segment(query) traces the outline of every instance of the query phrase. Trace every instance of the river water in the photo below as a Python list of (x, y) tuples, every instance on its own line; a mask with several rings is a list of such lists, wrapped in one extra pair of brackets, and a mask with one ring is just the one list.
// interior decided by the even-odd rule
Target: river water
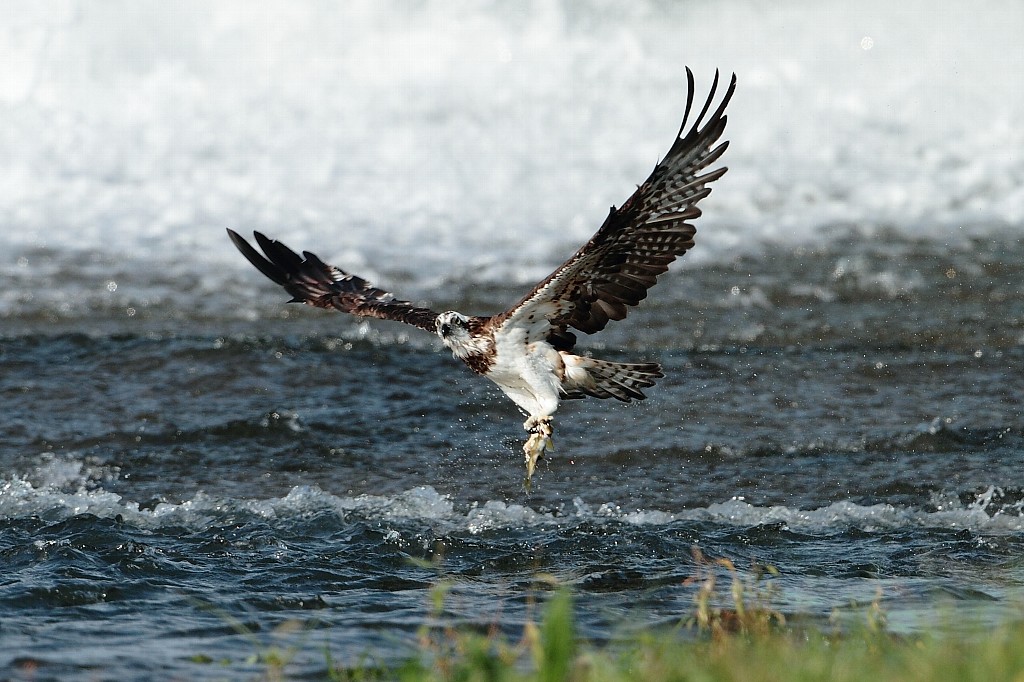
[[(1024, 229), (1024, 93), (1006, 88), (1022, 71), (1022, 10), (984, 2), (967, 17), (931, 7), (918, 16), (880, 4), (798, 3), (770, 10), (741, 3), (596, 5), (298, 4), (49, 3), (27, 12), (4, 8), (0, 97), (5, 124), (0, 130), (0, 354), (0, 667), (13, 679), (218, 679), (256, 676), (259, 648), (296, 646), (290, 675), (321, 675), (327, 647), (336, 662), (395, 661), (411, 653), (424, 624), (495, 625), (515, 639), (549, 591), (546, 574), (575, 591), (581, 635), (598, 643), (650, 625), (672, 626), (690, 617), (702, 567), (693, 553), (732, 560), (744, 580), (771, 564), (773, 605), (786, 615), (853, 623), (876, 598), (896, 631), (1019, 618), (1024, 591)], [(662, 362), (666, 374), (641, 405), (591, 400), (563, 404), (556, 417), (556, 451), (541, 463), (531, 489), (523, 488), (521, 416), (506, 398), (417, 330), (293, 306), (234, 250), (222, 229), (261, 230), (434, 308), (489, 315), (511, 304), (579, 246), (667, 148), (685, 103), (685, 63), (705, 90), (717, 66), (740, 77), (727, 128), (729, 171), (703, 205), (696, 245), (626, 320), (581, 343), (601, 358)], [(431, 590), (449, 585), (441, 615), (432, 610)]]

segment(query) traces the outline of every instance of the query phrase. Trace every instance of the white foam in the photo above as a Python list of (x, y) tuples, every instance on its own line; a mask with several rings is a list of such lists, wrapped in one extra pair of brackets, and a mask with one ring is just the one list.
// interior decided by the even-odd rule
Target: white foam
[(692, 65), (703, 93), (715, 67), (739, 73), (740, 86), (730, 111), (728, 173), (706, 203), (693, 262), (766, 243), (818, 240), (827, 225), (891, 226), (910, 235), (942, 240), (1024, 224), (1024, 88), (1006, 87), (1024, 73), (1024, 54), (1018, 48), (1024, 5), (981, 1), (965, 12), (955, 5), (874, 1), (753, 5), (739, 0), (703, 5), (639, 2), (623, 5), (428, 3), (412, 9), (407, 3), (175, 2), (123, 0), (101, 3), (69, 2), (0, 5), (0, 157), (0, 245), (6, 253), (34, 247), (99, 249), (125, 257), (188, 263), (187, 269), (247, 268), (224, 237), (223, 228), (260, 229), (370, 276), (410, 277), (425, 287), (445, 276), (534, 280), (591, 234), (611, 203), (621, 203), (668, 146), (685, 102), (683, 66)]
[(736, 498), (702, 508), (672, 511), (632, 508), (612, 502), (593, 504), (576, 497), (572, 504), (557, 510), (539, 510), (514, 502), (491, 500), (460, 505), (431, 486), (421, 486), (393, 495), (337, 496), (316, 486), (295, 486), (284, 497), (261, 499), (220, 498), (201, 492), (179, 503), (163, 502), (149, 509), (102, 488), (101, 481), (109, 479), (112, 473), (85, 465), (71, 457), (46, 460), (30, 476), (14, 476), (0, 483), (0, 518), (42, 517), (54, 521), (88, 513), (103, 518), (119, 517), (127, 523), (146, 528), (177, 526), (200, 529), (221, 523), (260, 519), (277, 521), (328, 511), (343, 519), (359, 519), (381, 524), (396, 538), (411, 528), (414, 535), (425, 524), (440, 532), (466, 532), (477, 534), (495, 530), (534, 527), (573, 527), (581, 523), (619, 523), (642, 526), (662, 526), (677, 522), (696, 521), (744, 527), (779, 524), (798, 532), (833, 532), (852, 527), (875, 533), (905, 528), (965, 529), (981, 533), (1020, 532), (1024, 527), (1021, 505), (990, 513), (989, 508), (1004, 493), (994, 485), (966, 506), (950, 495), (932, 503), (934, 510), (900, 507), (888, 504), (860, 505), (844, 499), (814, 510), (783, 506), (760, 507)]
[(807, 510), (783, 506), (757, 507), (740, 500), (734, 499), (726, 502), (713, 504), (697, 513), (695, 517), (743, 526), (781, 524), (788, 529), (806, 532), (819, 532), (854, 527), (870, 532), (879, 532), (904, 528), (924, 528), (963, 529), (981, 532), (1018, 532), (1024, 529), (1024, 518), (1018, 515), (999, 513), (990, 516), (983, 505), (976, 503), (946, 510), (933, 511), (895, 506), (890, 504), (861, 505), (845, 500), (832, 503), (825, 507)]

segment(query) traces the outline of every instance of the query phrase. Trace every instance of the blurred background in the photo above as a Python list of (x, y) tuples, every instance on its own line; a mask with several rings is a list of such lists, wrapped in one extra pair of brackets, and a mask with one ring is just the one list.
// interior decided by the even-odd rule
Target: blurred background
[(961, 246), (970, 238), (1019, 239), (1024, 218), (1024, 87), (1024, 6), (1008, 2), (949, 3), (561, 2), (67, 2), (0, 3), (0, 159), (0, 317), (13, 329), (65, 323), (142, 325), (279, 314), (259, 280), (226, 240), (223, 228), (258, 229), (394, 288), (407, 297), (458, 300), (466, 282), (530, 285), (576, 249), (647, 174), (670, 143), (686, 103), (685, 65), (694, 69), (700, 99), (718, 70), (738, 73), (739, 87), (729, 111), (729, 172), (705, 203), (698, 244), (681, 268), (764, 254), (767, 247), (819, 247), (846, 235), (862, 242), (895, 232), (898, 238)]

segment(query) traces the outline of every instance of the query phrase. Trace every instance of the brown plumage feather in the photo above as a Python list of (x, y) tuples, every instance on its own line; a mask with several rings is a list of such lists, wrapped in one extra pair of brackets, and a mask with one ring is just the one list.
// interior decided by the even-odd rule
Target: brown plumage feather
[[(687, 67), (688, 89), (687, 105), (677, 138), (662, 161), (619, 209), (613, 208), (593, 239), (509, 310), (492, 318), (480, 318), (484, 335), (512, 320), (527, 325), (529, 339), (544, 339), (560, 350), (571, 350), (577, 340), (571, 329), (592, 333), (602, 330), (610, 320), (624, 320), (629, 308), (638, 304), (674, 260), (692, 247), (695, 229), (690, 222), (702, 214), (696, 204), (711, 192), (710, 184), (727, 172), (725, 166), (706, 171), (726, 151), (728, 141), (716, 145), (726, 126), (725, 109), (735, 91), (736, 79), (734, 74), (723, 99), (705, 122), (720, 81), (717, 71), (708, 97), (692, 125), (687, 129), (695, 92), (693, 74)], [(265, 257), (234, 231), (227, 230), (233, 243), (258, 270), (292, 294), (292, 301), (354, 314), (408, 323), (433, 333), (437, 312), (399, 299), (361, 278), (322, 261), (314, 254), (304, 251), (301, 256), (283, 244), (255, 231), (255, 238)]]
[(268, 278), (280, 285), (293, 297), (291, 302), (300, 302), (320, 308), (334, 309), (352, 314), (402, 322), (431, 332), (435, 331), (436, 312), (398, 299), (388, 292), (372, 286), (366, 280), (325, 263), (314, 254), (306, 251), (300, 256), (282, 243), (268, 238), (259, 232), (254, 233), (255, 239), (266, 256), (262, 255), (237, 233), (228, 229), (231, 240), (243, 255)]
[(491, 320), (496, 327), (512, 319), (518, 320), (530, 310), (541, 307), (549, 324), (545, 339), (561, 350), (570, 350), (576, 339), (570, 328), (589, 333), (600, 331), (611, 320), (624, 320), (630, 307), (638, 304), (674, 260), (692, 247), (695, 229), (690, 222), (702, 214), (696, 204), (712, 191), (708, 185), (726, 172), (725, 167), (703, 172), (720, 158), (729, 142), (715, 145), (723, 133), (727, 120), (725, 109), (735, 91), (736, 79), (734, 74), (720, 104), (701, 127), (714, 99), (719, 80), (717, 71), (708, 99), (688, 131), (687, 124), (693, 103), (694, 83), (692, 72), (687, 69), (689, 91), (686, 110), (677, 138), (663, 160), (657, 164), (648, 178), (619, 209), (613, 207), (604, 223), (591, 240), (511, 309)]

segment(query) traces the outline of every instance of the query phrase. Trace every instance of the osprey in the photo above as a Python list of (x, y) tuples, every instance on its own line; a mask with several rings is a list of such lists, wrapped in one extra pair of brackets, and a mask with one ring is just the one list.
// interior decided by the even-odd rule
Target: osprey
[(444, 345), (474, 372), (490, 379), (529, 416), (523, 426), (530, 434), (524, 448), (528, 482), (539, 457), (552, 446), (552, 417), (562, 399), (586, 397), (613, 398), (626, 402), (645, 399), (642, 389), (650, 387), (663, 375), (658, 364), (609, 362), (571, 353), (577, 340), (571, 329), (590, 334), (601, 331), (610, 320), (624, 320), (630, 306), (637, 305), (673, 261), (692, 247), (695, 229), (690, 222), (702, 214), (697, 204), (712, 191), (708, 185), (726, 172), (726, 166), (708, 170), (725, 152), (729, 142), (717, 143), (726, 126), (725, 109), (735, 90), (735, 74), (721, 102), (705, 121), (720, 81), (717, 70), (709, 96), (691, 127), (686, 128), (694, 97), (694, 77), (687, 67), (688, 97), (682, 125), (672, 146), (647, 179), (620, 208), (612, 207), (606, 220), (591, 240), (508, 310), (490, 317), (472, 316), (453, 311), (439, 312), (407, 302), (304, 251), (301, 256), (280, 242), (254, 232), (263, 256), (236, 232), (227, 229), (232, 242), (253, 265), (292, 296), (291, 301), (353, 314), (403, 322), (437, 334)]

